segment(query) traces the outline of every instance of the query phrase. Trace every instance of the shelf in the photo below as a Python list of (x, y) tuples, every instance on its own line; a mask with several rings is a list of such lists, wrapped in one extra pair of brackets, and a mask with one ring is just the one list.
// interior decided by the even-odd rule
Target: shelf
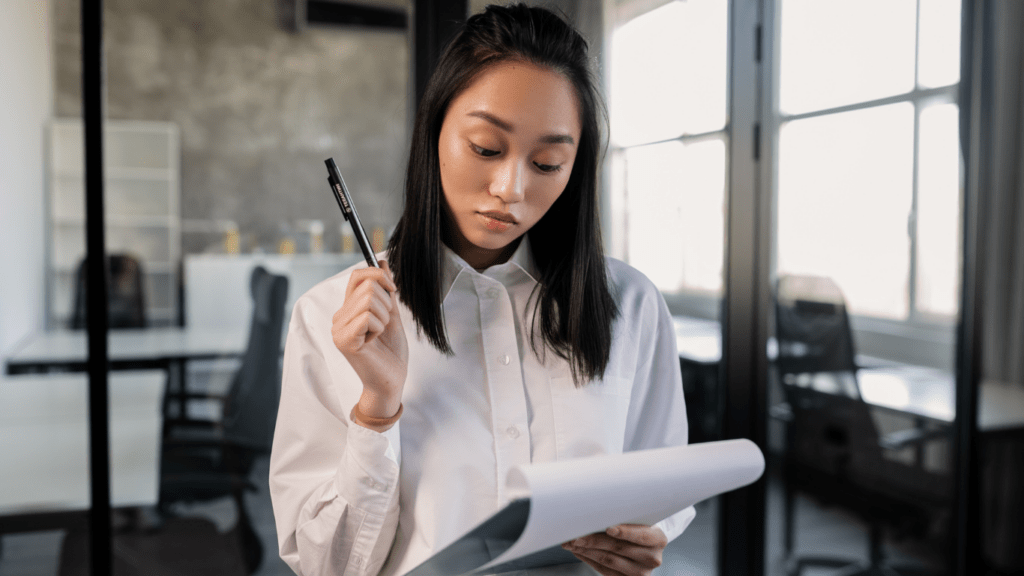
[[(177, 271), (177, 263), (170, 262), (148, 261), (142, 261), (143, 273), (147, 275), (176, 275)], [(77, 268), (65, 266), (55, 265), (52, 269), (54, 273), (65, 275), (72, 275), (77, 272)]]
[[(181, 250), (180, 193), (180, 140), (178, 127), (172, 123), (153, 121), (107, 121), (104, 125), (104, 180), (106, 245), (109, 253), (131, 252), (141, 259), (147, 307), (146, 313), (151, 325), (176, 323), (179, 313), (180, 258)], [(46, 164), (49, 186), (48, 217), (50, 238), (48, 260), (50, 282), (48, 324), (65, 322), (75, 289), (75, 278), (85, 251), (84, 137), (81, 119), (53, 119), (48, 128), (48, 160)]]
[[(166, 216), (167, 217), (153, 216), (135, 216), (113, 215), (108, 214), (105, 218), (104, 226), (110, 226), (136, 228), (170, 228), (177, 229), (180, 225), (176, 217)], [(65, 216), (54, 216), (53, 220), (55, 224), (63, 226), (71, 226), (84, 227), (84, 218)]]
[[(157, 181), (177, 181), (177, 173), (170, 168), (139, 168), (117, 167), (106, 167), (104, 177), (105, 181), (116, 180)], [(53, 176), (60, 179), (84, 180), (84, 171), (77, 169), (54, 169)]]

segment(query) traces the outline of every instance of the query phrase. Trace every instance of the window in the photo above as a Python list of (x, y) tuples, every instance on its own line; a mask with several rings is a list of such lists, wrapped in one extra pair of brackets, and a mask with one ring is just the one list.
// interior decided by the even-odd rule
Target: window
[(610, 208), (614, 216), (610, 253), (644, 272), (673, 303), (673, 295), (721, 296), (722, 287), (727, 159), (727, 73), (728, 4), (726, 0), (691, 0), (684, 2), (669, 2), (634, 18), (613, 14), (614, 29), (610, 38), (609, 91), (611, 129)]
[(844, 291), (852, 314), (912, 323), (950, 322), (958, 310), (960, 213), (957, 88), (959, 76), (960, 0), (876, 0), (854, 3), (836, 3), (811, 0), (779, 0), (777, 144), (777, 272), (831, 276)]

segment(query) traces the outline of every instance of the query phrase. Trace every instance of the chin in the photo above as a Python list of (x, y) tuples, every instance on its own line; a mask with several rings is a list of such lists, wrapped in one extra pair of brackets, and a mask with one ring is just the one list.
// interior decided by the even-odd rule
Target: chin
[(491, 250), (499, 250), (508, 246), (516, 237), (514, 234), (475, 234), (472, 236), (467, 236), (467, 240), (475, 246), (482, 249)]

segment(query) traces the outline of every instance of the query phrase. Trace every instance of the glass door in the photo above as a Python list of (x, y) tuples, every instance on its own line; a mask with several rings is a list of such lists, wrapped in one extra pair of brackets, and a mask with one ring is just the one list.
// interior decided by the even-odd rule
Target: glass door
[[(687, 408), (690, 443), (720, 439), (721, 312), (725, 245), (725, 213), (729, 159), (728, 87), (729, 3), (724, 0), (698, 0), (654, 3), (614, 2), (607, 13), (607, 76), (611, 129), (606, 190), (608, 211), (604, 223), (609, 230), (608, 253), (640, 270), (660, 289), (674, 317)], [(666, 550), (662, 570), (666, 573), (717, 573), (718, 499), (698, 503), (696, 520)]]
[(768, 503), (766, 573), (783, 574), (847, 566), (895, 566), (942, 571), (950, 564), (953, 469), (954, 369), (955, 327), (959, 312), (962, 200), (958, 123), (960, 1), (825, 3), (797, 0), (775, 2), (774, 35), (775, 93), (771, 103), (773, 233), (772, 238), (769, 403)]

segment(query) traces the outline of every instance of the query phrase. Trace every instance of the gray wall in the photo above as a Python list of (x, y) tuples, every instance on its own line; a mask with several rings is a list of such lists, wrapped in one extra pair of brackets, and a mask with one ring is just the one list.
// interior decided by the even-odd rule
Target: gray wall
[(20, 339), (33, 331), (42, 328), (44, 313), (44, 249), (46, 244), (44, 230), (44, 127), (51, 114), (53, 97), (50, 31), (50, 0), (5, 0), (4, 17), (0, 19), (0, 36), (3, 40), (0, 50), (0, 249), (2, 253), (2, 272), (0, 276), (0, 358)]
[[(352, 28), (310, 28), (294, 33), (280, 23), (279, 3), (273, 0), (218, 0), (214, 2), (166, 2), (162, 0), (106, 0), (104, 13), (108, 74), (108, 119), (174, 121), (181, 130), (181, 185), (184, 253), (203, 251), (209, 245), (219, 245), (216, 235), (196, 233), (213, 220), (234, 220), (240, 227), (243, 253), (257, 246), (273, 251), (284, 226), (301, 219), (321, 219), (327, 227), (326, 249), (337, 251), (340, 214), (326, 186), (323, 160), (331, 155), (337, 160), (366, 226), (392, 226), (398, 219), (407, 148), (409, 65), (408, 41), (405, 33)], [(56, 116), (76, 117), (81, 115), (79, 0), (54, 0), (56, 67)]]

